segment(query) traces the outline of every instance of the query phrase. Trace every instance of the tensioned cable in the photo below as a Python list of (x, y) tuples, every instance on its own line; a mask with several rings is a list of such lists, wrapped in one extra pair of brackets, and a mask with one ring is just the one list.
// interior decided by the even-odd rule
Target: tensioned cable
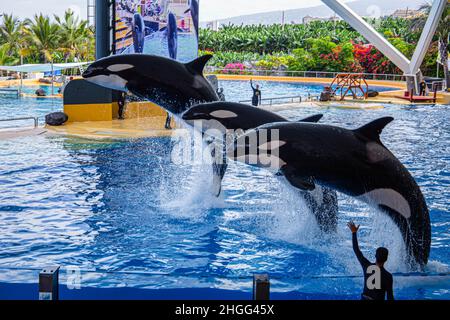
[[(243, 280), (248, 279), (253, 279), (253, 276), (231, 276), (209, 275), (176, 275), (165, 273), (160, 273), (156, 272), (123, 270), (123, 271), (118, 270), (114, 271), (93, 269), (83, 269), (76, 266), (69, 266), (67, 267), (60, 267), (60, 270), (65, 270), (68, 272), (75, 272), (96, 274), (125, 275), (157, 276), (176, 277), (180, 278), (185, 277), (208, 278), (239, 279)], [(295, 279), (299, 280), (306, 279), (347, 279), (362, 278), (362, 275), (322, 275), (288, 276), (281, 276), (275, 275), (270, 277), (270, 279), (275, 280)], [(450, 272), (436, 273), (412, 272), (410, 273), (393, 273), (392, 275), (396, 277), (450, 277)], [(38, 272), (46, 268), (28, 267), (0, 266), (0, 270), (15, 271), (27, 271)], [(265, 271), (260, 273), (266, 273)]]

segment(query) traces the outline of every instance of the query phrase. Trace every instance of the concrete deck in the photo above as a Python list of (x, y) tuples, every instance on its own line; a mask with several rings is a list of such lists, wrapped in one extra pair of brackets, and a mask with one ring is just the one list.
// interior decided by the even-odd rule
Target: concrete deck
[(150, 137), (164, 137), (171, 136), (172, 130), (164, 129), (163, 123), (165, 122), (166, 117), (154, 117), (150, 118), (146, 118), (104, 121), (80, 122), (66, 123), (65, 125), (56, 127), (54, 126), (45, 126), (49, 133), (62, 135), (75, 136), (91, 139), (136, 139)]

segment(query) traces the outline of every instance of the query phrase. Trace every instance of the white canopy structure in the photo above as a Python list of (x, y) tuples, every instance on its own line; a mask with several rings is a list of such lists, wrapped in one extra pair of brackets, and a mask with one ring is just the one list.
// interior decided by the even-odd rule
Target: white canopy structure
[[(53, 77), (54, 72), (63, 70), (68, 69), (77, 68), (81, 68), (82, 66), (90, 64), (92, 62), (77, 62), (73, 63), (58, 63), (52, 64), (54, 63), (40, 64), (25, 64), (17, 66), (0, 66), (0, 70), (12, 72), (27, 73), (34, 73), (51, 72)], [(54, 93), (54, 81), (52, 81), (52, 96)], [(21, 76), (20, 81), (21, 79), (20, 89), (20, 93), (22, 90), (22, 81), (23, 77)]]
[(441, 17), (449, 0), (434, 0), (430, 12), (428, 19), (425, 25), (413, 56), (411, 60), (408, 59), (387, 40), (362, 18), (358, 15), (347, 5), (340, 0), (322, 0), (323, 3), (333, 10), (347, 22), (357, 31), (369, 41), (388, 58), (404, 72), (408, 82), (408, 87), (415, 87), (415, 92), (419, 91), (419, 81), (422, 76), (420, 68), (438, 26)]
[(0, 70), (8, 71), (13, 72), (34, 73), (47, 72), (52, 72), (57, 71), (74, 68), (78, 68), (85, 65), (90, 64), (90, 62), (81, 62), (77, 63), (65, 63), (57, 64), (59, 63), (51, 64), (27, 64), (16, 66), (0, 66)]

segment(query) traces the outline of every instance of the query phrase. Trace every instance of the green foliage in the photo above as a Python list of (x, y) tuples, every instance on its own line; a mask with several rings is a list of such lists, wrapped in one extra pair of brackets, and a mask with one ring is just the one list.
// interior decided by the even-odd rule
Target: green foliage
[[(209, 63), (218, 67), (224, 67), (227, 63), (246, 62), (252, 64), (255, 68), (263, 70), (277, 70), (284, 67), (291, 71), (303, 71), (308, 70), (338, 72), (343, 71), (389, 73), (397, 73), (401, 71), (371, 45), (369, 52), (361, 56), (361, 50), (367, 43), (349, 24), (343, 21), (334, 22), (330, 21), (315, 21), (305, 25), (238, 26), (232, 25), (224, 26), (217, 32), (206, 29), (200, 30), (200, 49), (214, 51), (215, 58)], [(419, 22), (415, 20), (387, 17), (379, 19), (365, 19), (382, 34), (400, 51), (407, 57), (411, 58), (423, 27), (413, 27)], [(435, 70), (437, 51), (434, 43), (425, 60), (422, 70), (426, 74), (433, 75)], [(438, 29), (438, 36), (449, 32), (450, 23), (441, 23)], [(443, 18), (443, 22), (448, 22), (448, 12)], [(418, 20), (423, 25), (426, 15)]]
[(255, 63), (256, 67), (263, 70), (278, 70), (281, 68), (285, 68), (287, 69), (292, 62), (296, 60), (295, 59), (294, 57), (290, 55), (284, 55), (281, 53), (277, 54), (279, 55), (271, 55), (267, 56)]
[(224, 67), (228, 64), (246, 61), (258, 61), (264, 57), (256, 53), (244, 52), (222, 51), (217, 52), (207, 51), (200, 51), (198, 55), (211, 54), (214, 56), (213, 57), (208, 64), (220, 67)]
[(248, 52), (257, 53), (261, 55), (279, 52), (284, 52), (288, 53), (296, 48), (303, 47), (306, 39), (311, 38), (316, 38), (329, 37), (333, 39), (340, 39), (346, 41), (353, 39), (360, 39), (360, 35), (355, 31), (346, 23), (342, 21), (334, 22), (329, 21), (323, 22), (317, 21), (306, 25), (276, 25), (266, 26), (262, 25), (254, 26), (237, 26), (231, 25), (227, 26), (223, 26), (219, 32), (212, 31), (208, 29), (201, 29), (199, 46), (201, 50), (210, 50), (214, 48), (214, 51), (227, 51)]
[(5, 43), (6, 44), (0, 45), (0, 65), (13, 65), (17, 63), (19, 61), (17, 60), (19, 59), (15, 58), (9, 54), (10, 50), (10, 48), (9, 44)]
[(0, 26), (0, 47), (9, 55), (9, 59), (2, 59), (7, 64), (18, 64), (21, 60), (25, 63), (60, 62), (85, 61), (94, 59), (94, 51), (95, 45), (94, 32), (88, 25), (87, 21), (81, 21), (74, 15), (72, 11), (68, 10), (63, 17), (55, 16), (55, 23), (47, 16), (42, 14), (36, 15), (31, 19), (27, 19), (22, 21), (12, 15), (4, 14)]

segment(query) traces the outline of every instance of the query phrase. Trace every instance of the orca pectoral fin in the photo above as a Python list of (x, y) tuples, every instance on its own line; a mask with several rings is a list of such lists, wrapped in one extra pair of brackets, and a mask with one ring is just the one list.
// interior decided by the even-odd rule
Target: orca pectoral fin
[(227, 165), (226, 163), (222, 164), (213, 163), (213, 181), (212, 192), (214, 196), (219, 197), (221, 193), (222, 187), (222, 181), (225, 174), (226, 173)]
[(311, 116), (301, 120), (298, 121), (301, 122), (312, 123), (316, 123), (318, 122), (322, 119), (324, 115), (322, 114), (316, 114), (318, 115)]
[(311, 177), (307, 178), (298, 174), (295, 169), (290, 168), (289, 166), (286, 166), (281, 169), (282, 174), (283, 174), (286, 178), (291, 185), (301, 190), (306, 191), (311, 191), (315, 189), (315, 184), (312, 178)]
[(301, 192), (307, 204), (311, 211), (314, 215), (319, 226), (321, 230), (327, 233), (333, 233), (337, 231), (338, 213), (338, 204), (337, 195), (336, 191), (325, 187), (317, 186), (315, 190), (310, 192)]
[(226, 144), (224, 140), (218, 140), (214, 139), (209, 145), (211, 152), (212, 159), (213, 179), (213, 188), (212, 193), (217, 197), (219, 197), (221, 192), (222, 186), (222, 181), (227, 169), (228, 163), (227, 165), (226, 148)]

